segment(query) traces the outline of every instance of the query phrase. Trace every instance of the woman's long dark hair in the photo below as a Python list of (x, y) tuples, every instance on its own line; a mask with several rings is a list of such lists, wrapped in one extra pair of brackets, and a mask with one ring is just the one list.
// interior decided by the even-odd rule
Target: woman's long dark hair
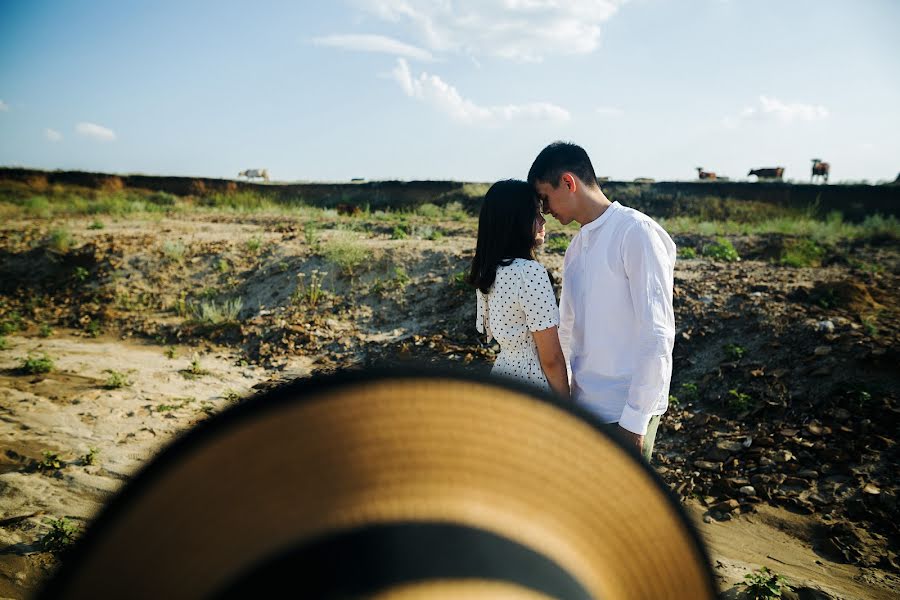
[(495, 281), (497, 266), (509, 266), (514, 258), (534, 259), (534, 251), (536, 244), (534, 226), (539, 206), (539, 202), (533, 188), (527, 182), (513, 179), (495, 182), (486, 194), (480, 212), (476, 248), (467, 282), (487, 294)]

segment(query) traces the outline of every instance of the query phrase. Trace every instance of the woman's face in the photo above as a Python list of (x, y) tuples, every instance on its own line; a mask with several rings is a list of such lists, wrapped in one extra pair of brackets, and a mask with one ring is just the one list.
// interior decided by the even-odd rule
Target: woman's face
[(538, 209), (535, 219), (534, 224), (534, 229), (535, 245), (538, 246), (544, 243), (545, 233), (545, 227), (546, 220)]

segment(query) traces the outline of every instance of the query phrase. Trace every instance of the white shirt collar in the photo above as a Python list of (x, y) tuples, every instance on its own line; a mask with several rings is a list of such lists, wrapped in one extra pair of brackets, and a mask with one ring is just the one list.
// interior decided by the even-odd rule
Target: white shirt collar
[(597, 229), (610, 218), (611, 214), (619, 210), (620, 204), (614, 200), (599, 217), (588, 223), (582, 226), (580, 231), (585, 234), (588, 234)]

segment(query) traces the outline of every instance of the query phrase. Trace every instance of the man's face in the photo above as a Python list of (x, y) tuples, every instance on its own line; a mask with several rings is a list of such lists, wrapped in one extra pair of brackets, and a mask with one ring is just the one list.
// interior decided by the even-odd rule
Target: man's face
[(541, 203), (543, 214), (552, 214), (561, 224), (566, 225), (570, 223), (573, 219), (571, 212), (571, 205), (572, 201), (571, 194), (568, 188), (562, 183), (555, 188), (549, 183), (538, 181), (535, 185), (535, 191)]

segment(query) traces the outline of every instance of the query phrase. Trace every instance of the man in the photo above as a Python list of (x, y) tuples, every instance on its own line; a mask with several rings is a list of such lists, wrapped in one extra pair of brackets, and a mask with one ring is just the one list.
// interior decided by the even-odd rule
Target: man
[(660, 416), (667, 410), (675, 330), (672, 298), (676, 247), (670, 236), (647, 215), (608, 200), (600, 188), (587, 152), (577, 145), (557, 141), (543, 149), (529, 170), (528, 180), (542, 202), (542, 208), (565, 226), (574, 220), (581, 225), (565, 254), (559, 332), (561, 345), (571, 373), (572, 397), (607, 423), (617, 424), (617, 432), (650, 460)]

